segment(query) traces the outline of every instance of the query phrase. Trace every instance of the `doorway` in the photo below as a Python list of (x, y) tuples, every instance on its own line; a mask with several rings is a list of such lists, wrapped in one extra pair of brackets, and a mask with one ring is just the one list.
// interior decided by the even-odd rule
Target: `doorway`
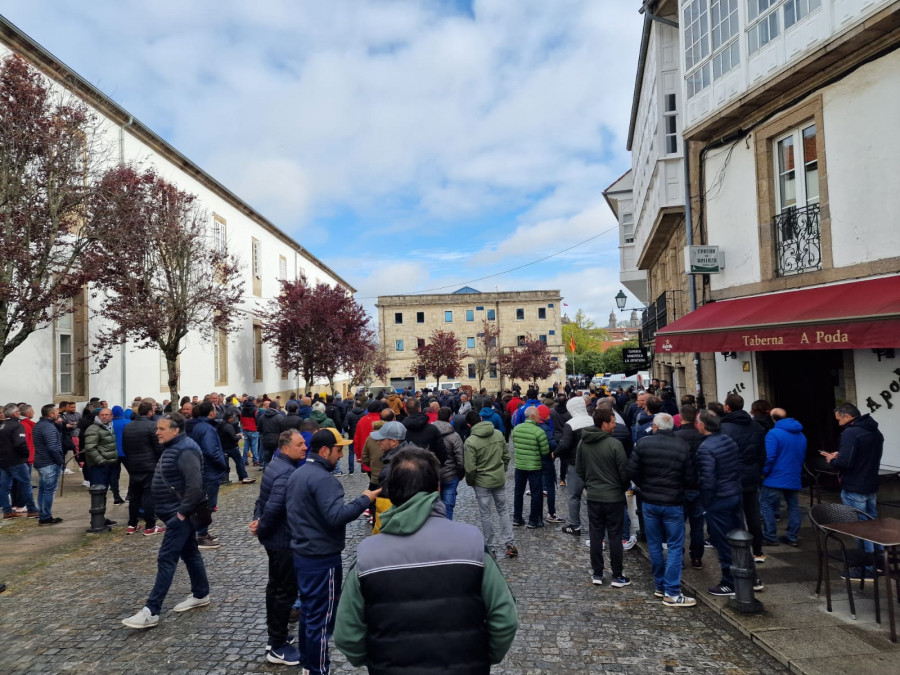
[(808, 441), (808, 456), (817, 456), (819, 450), (830, 452), (837, 451), (839, 428), (833, 414), (837, 400), (845, 400), (845, 389), (843, 352), (839, 350), (807, 350), (803, 351), (779, 351), (759, 353), (765, 385), (765, 397), (773, 407), (783, 407), (789, 416), (797, 419), (802, 425)]

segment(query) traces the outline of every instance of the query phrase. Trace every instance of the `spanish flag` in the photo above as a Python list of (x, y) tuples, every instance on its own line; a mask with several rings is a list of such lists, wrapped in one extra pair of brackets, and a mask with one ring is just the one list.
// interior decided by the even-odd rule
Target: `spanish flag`
[(576, 347), (575, 343), (574, 336), (571, 336), (570, 339), (569, 347), (570, 351), (574, 352), (576, 351)]

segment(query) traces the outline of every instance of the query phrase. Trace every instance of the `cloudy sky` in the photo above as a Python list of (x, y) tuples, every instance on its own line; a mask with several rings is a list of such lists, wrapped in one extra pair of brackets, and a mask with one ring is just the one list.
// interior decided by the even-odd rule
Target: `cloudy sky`
[(329, 0), (325, 2), (286, 0), (157, 0), (153, 2), (30, 0), (0, 0), (0, 13), (295, 238), (360, 290), (357, 296), (370, 308), (376, 295), (471, 285), (480, 290), (561, 289), (572, 315), (580, 306), (604, 326), (618, 288), (618, 238), (613, 217), (600, 193), (631, 165), (625, 146), (641, 25), (638, 0)]

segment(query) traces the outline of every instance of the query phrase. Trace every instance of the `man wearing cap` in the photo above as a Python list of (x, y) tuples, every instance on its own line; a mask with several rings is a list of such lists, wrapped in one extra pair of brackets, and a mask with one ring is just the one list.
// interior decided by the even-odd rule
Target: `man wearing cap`
[(360, 516), (378, 496), (381, 490), (367, 490), (352, 502), (344, 503), (344, 488), (332, 472), (342, 456), (344, 446), (349, 445), (349, 440), (339, 439), (329, 429), (321, 429), (311, 437), (311, 451), (304, 462), (288, 479), (286, 494), (286, 508), (301, 604), (298, 648), (301, 665), (313, 675), (327, 675), (330, 664), (328, 640), (334, 629), (335, 610), (341, 593), (342, 575), (341, 553), (345, 546), (346, 525)]
[(370, 478), (370, 488), (373, 483), (382, 488), (381, 494), (376, 499), (376, 505), (373, 534), (379, 534), (381, 523), (381, 515), (391, 507), (391, 502), (388, 494), (383, 489), (390, 471), (390, 464), (393, 451), (403, 442), (406, 436), (406, 428), (402, 423), (395, 421), (385, 421), (382, 426), (374, 429), (369, 438), (378, 445), (380, 456), (377, 467), (377, 475), (375, 466), (371, 466), (374, 478)]

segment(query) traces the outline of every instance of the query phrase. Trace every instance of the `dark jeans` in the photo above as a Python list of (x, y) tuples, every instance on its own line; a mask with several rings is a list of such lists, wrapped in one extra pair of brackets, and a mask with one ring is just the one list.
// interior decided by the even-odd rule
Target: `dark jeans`
[(547, 509), (549, 514), (556, 515), (556, 504), (555, 500), (556, 494), (556, 473), (554, 460), (548, 455), (542, 457), (541, 463), (542, 465), (541, 471), (542, 475), (543, 488), (547, 493)]
[(690, 523), (690, 534), (689, 553), (692, 560), (702, 558), (704, 551), (704, 510), (699, 495), (699, 491), (691, 490), (685, 490), (684, 513), (685, 520)]
[(590, 554), (592, 573), (598, 576), (602, 576), (604, 568), (602, 545), (605, 531), (609, 533), (607, 539), (613, 578), (622, 575), (624, 550), (622, 540), (623, 524), (626, 502), (600, 502), (587, 500), (590, 541)]
[(287, 642), (289, 617), (294, 602), (298, 595), (297, 578), (294, 567), (292, 550), (278, 550), (266, 548), (269, 574), (265, 592), (266, 602), (266, 613), (269, 644), (275, 648)]
[(711, 542), (717, 551), (721, 569), (721, 582), (733, 587), (734, 583), (730, 569), (732, 560), (730, 546), (727, 539), (727, 534), (733, 530), (742, 529), (741, 514), (741, 494), (717, 500), (706, 510), (706, 523)]
[(752, 535), (752, 551), (754, 555), (762, 555), (762, 540), (763, 540), (759, 501), (759, 488), (743, 491), (743, 511), (746, 522), (747, 530)]
[(228, 458), (230, 458), (234, 461), (239, 480), (242, 480), (248, 477), (243, 460), (239, 448), (235, 447), (224, 450), (224, 454), (226, 455), (226, 465), (228, 462)]
[(568, 462), (565, 458), (560, 458), (560, 462), (559, 475), (560, 481), (565, 481), (567, 476), (568, 466)]
[(515, 469), (514, 476), (515, 481), (514, 488), (513, 523), (519, 523), (523, 521), (523, 506), (526, 483), (531, 491), (531, 503), (528, 523), (533, 524), (543, 523), (542, 505), (542, 474), (541, 470), (529, 471)]
[(267, 465), (272, 459), (278, 447), (270, 447), (263, 445), (262, 455), (262, 459), (260, 461), (260, 467)]
[(103, 485), (110, 489), (111, 485), (111, 479), (112, 465), (107, 464), (105, 465), (87, 467), (87, 479), (92, 486), (97, 485)]
[(0, 469), (0, 502), (4, 513), (9, 513), (13, 510), (9, 498), (9, 494), (12, 489), (14, 494), (18, 494), (23, 506), (26, 506), (29, 512), (34, 512), (38, 510), (33, 498), (31, 479), (31, 468), (26, 462), (4, 469)]
[(308, 669), (311, 675), (321, 675), (329, 672), (330, 660), (328, 641), (334, 630), (336, 611), (340, 599), (342, 584), (342, 567), (340, 563), (326, 569), (308, 569), (301, 558), (297, 566), (297, 582), (301, 603), (298, 627), (298, 649), (300, 653), (301, 667)]
[(121, 461), (118, 461), (110, 466), (109, 479), (109, 486), (113, 494), (114, 500), (121, 501), (120, 487), (121, 467)]
[(137, 527), (141, 513), (148, 529), (155, 526), (155, 518), (151, 487), (153, 473), (131, 474), (128, 489), (129, 503), (129, 513), (128, 526)]
[[(204, 490), (211, 510), (217, 506), (217, 501), (220, 485), (220, 479), (211, 480), (204, 478)], [(197, 530), (197, 536), (208, 536), (208, 528)]]
[(196, 598), (206, 597), (209, 593), (209, 585), (203, 560), (197, 546), (196, 533), (188, 518), (182, 521), (175, 514), (166, 523), (166, 530), (158, 554), (158, 567), (156, 580), (146, 605), (153, 615), (159, 615), (162, 604), (171, 585), (179, 558), (184, 561), (190, 578), (192, 595)]

